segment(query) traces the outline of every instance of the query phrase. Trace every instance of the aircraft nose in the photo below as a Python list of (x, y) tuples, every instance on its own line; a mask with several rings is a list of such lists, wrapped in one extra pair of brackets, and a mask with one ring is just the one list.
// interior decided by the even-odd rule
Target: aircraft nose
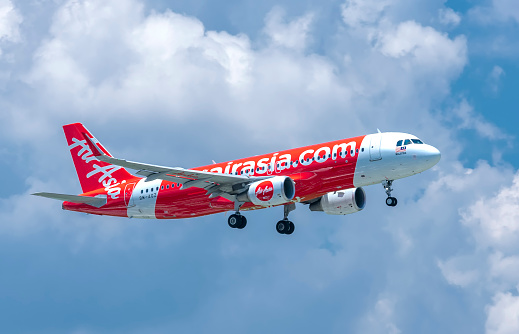
[(441, 153), (438, 149), (433, 146), (429, 145), (425, 145), (422, 149), (422, 155), (425, 160), (430, 166), (431, 167), (435, 165), (440, 161), (441, 157)]

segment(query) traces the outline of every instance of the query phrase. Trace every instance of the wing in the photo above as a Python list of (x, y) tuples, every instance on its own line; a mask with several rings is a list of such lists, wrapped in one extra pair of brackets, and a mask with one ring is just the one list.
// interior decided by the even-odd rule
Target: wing
[(206, 189), (211, 198), (221, 196), (235, 202), (235, 195), (245, 191), (250, 183), (267, 178), (269, 177), (254, 177), (239, 175), (222, 174), (188, 169), (177, 167), (168, 167), (129, 161), (112, 157), (105, 154), (100, 150), (97, 147), (87, 134), (83, 134), (94, 156), (101, 161), (126, 168), (137, 170), (137, 174), (146, 177), (146, 181), (150, 181), (160, 179), (182, 184), (182, 189), (186, 189), (192, 187), (196, 187)]
[(39, 193), (33, 193), (32, 195), (44, 197), (58, 200), (62, 201), (66, 201), (74, 203), (81, 203), (93, 206), (98, 208), (101, 207), (107, 203), (107, 198), (95, 197), (84, 196), (72, 195), (61, 194), (53, 193), (41, 192)]

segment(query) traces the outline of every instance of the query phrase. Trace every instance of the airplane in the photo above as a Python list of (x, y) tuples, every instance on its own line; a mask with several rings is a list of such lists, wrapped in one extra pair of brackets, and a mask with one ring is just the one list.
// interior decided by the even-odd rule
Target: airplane
[[(440, 151), (411, 134), (399, 132), (381, 132), (292, 149), (220, 163), (188, 169), (177, 167), (168, 167), (129, 161), (113, 157), (99, 141), (80, 122), (62, 126), (83, 192), (80, 196), (43, 192), (31, 194), (63, 201), (62, 209), (90, 214), (149, 219), (175, 219), (196, 217), (225, 212), (234, 211), (228, 218), (228, 224), (231, 228), (242, 229), (247, 225), (247, 218), (240, 212), (284, 205), (284, 218), (276, 223), (277, 233), (289, 235), (295, 231), (295, 225), (288, 218), (290, 212), (296, 209), (296, 203), (306, 204), (311, 211), (319, 211), (332, 215), (347, 215), (363, 210), (366, 204), (366, 196), (362, 187), (381, 183), (387, 195), (386, 204), (391, 207), (397, 206), (397, 199), (392, 196), (392, 181), (420, 173), (436, 165), (441, 157)], [(127, 169), (136, 170), (135, 175), (130, 174)]]

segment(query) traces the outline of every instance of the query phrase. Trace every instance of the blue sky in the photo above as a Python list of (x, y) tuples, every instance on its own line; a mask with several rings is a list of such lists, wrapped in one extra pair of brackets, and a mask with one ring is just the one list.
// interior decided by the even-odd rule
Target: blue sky
[[(0, 245), (0, 331), (10, 333), (244, 333), (510, 333), (519, 333), (519, 182), (517, 93), (519, 66), (519, 5), (511, 0), (462, 1), (356, 0), (318, 1), (160, 1), (125, 0), (27, 1), (0, 0)], [(393, 183), (400, 205), (388, 209), (381, 185), (366, 187), (368, 202), (363, 212), (339, 217), (310, 211), (303, 205), (290, 215), (297, 229), (291, 237), (276, 234), (274, 224), (283, 215), (280, 207), (247, 213), (248, 228), (238, 231), (228, 228), (225, 214), (178, 221), (145, 221), (92, 216), (62, 211), (59, 203), (28, 195), (39, 190), (76, 194), (80, 189), (60, 126), (82, 121), (114, 155), (132, 160), (172, 166), (189, 167), (369, 133), (377, 130), (410, 132), (442, 150), (442, 161), (430, 171)]]

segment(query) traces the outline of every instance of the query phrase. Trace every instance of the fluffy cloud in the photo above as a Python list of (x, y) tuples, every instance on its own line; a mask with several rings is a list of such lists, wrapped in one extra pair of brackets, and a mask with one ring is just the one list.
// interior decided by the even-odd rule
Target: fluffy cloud
[(22, 17), (16, 9), (11, 1), (12, 0), (0, 0), (0, 41), (9, 41), (14, 42), (19, 41), (20, 37), (19, 26), (22, 21)]
[(452, 8), (443, 8), (439, 10), (439, 19), (440, 23), (441, 23), (448, 26), (458, 26), (461, 21), (461, 17), (458, 12), (457, 14)]
[(486, 309), (488, 316), (486, 324), (486, 334), (511, 334), (519, 332), (519, 297), (515, 296), (510, 293), (499, 293), (494, 296), (494, 304)]
[(308, 43), (310, 26), (313, 19), (313, 14), (308, 14), (302, 17), (298, 18), (291, 22), (284, 22), (284, 18), (285, 14), (283, 9), (280, 7), (276, 7), (270, 11), (265, 20), (265, 26), (264, 30), (274, 44), (297, 50), (304, 50)]
[(477, 6), (471, 9), (469, 13), (472, 17), (481, 22), (486, 24), (490, 23), (501, 22), (512, 20), (519, 22), (519, 7), (514, 0), (492, 0), (489, 5), (485, 6)]
[(479, 200), (467, 209), (462, 212), (463, 223), (467, 226), (471, 228), (480, 247), (488, 247), (509, 252), (519, 253), (519, 173), (514, 178), (511, 185), (502, 189), (496, 194), (490, 194)]
[(360, 27), (364, 25), (368, 25), (372, 24), (376, 22), (380, 19), (382, 14), (384, 10), (390, 3), (389, 1), (367, 0), (368, 1), (352, 0), (347, 0), (342, 6), (342, 14), (344, 22), (348, 25), (352, 27)]
[(431, 71), (442, 70), (452, 71), (452, 69), (461, 69), (466, 61), (466, 39), (462, 36), (458, 36), (453, 40), (449, 39), (447, 35), (437, 31), (431, 27), (424, 27), (413, 21), (406, 21), (398, 25), (395, 29), (387, 31), (381, 32), (377, 41), (377, 45), (379, 49), (384, 55), (396, 58), (404, 58), (409, 57), (411, 61), (416, 62), (416, 68), (424, 68)]
[(472, 129), (476, 131), (481, 137), (491, 139), (489, 140), (506, 139), (511, 140), (510, 136), (505, 133), (499, 128), (493, 124), (487, 121), (479, 114), (475, 112), (473, 108), (466, 99), (462, 99), (456, 107), (452, 109), (451, 114), (451, 118), (453, 116), (461, 121), (458, 127), (461, 129)]
[[(21, 37), (20, 34), (19, 27), (23, 20), (20, 14), (14, 6), (11, 0), (0, 0), (0, 46), (7, 42), (19, 42)], [(2, 49), (0, 49), (0, 57), (2, 54)]]

